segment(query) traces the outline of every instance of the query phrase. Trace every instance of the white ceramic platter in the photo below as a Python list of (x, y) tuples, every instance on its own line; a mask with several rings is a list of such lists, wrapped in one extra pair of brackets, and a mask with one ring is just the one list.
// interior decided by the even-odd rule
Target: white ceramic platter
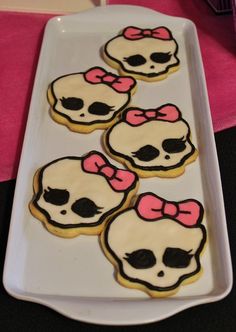
[[(14, 297), (43, 304), (71, 318), (92, 323), (121, 325), (138, 324), (161, 320), (191, 306), (219, 300), (229, 293), (232, 283), (232, 273), (221, 185), (204, 75), (198, 41), (194, 24), (186, 19), (170, 17), (145, 8), (130, 6), (110, 6), (94, 9), (74, 15), (54, 18), (47, 23), (37, 71), (16, 187), (4, 272), (4, 287)], [(116, 72), (104, 63), (99, 52), (103, 44), (128, 25), (149, 28), (165, 26), (171, 30), (179, 45), (180, 70), (162, 81), (156, 83), (138, 82), (138, 89), (133, 98), (133, 105), (145, 108), (153, 108), (169, 102), (177, 105), (192, 129), (192, 140), (197, 147), (200, 155), (197, 161), (187, 166), (185, 174), (175, 179), (146, 179), (140, 181), (140, 192), (151, 191), (169, 200), (181, 200), (192, 197), (203, 203), (206, 212), (204, 222), (208, 232), (208, 244), (201, 259), (204, 272), (198, 281), (182, 287), (174, 297), (162, 299), (151, 299), (141, 291), (122, 287), (114, 280), (113, 267), (102, 253), (97, 236), (82, 236), (72, 239), (60, 239), (46, 231), (41, 222), (32, 217), (28, 209), (28, 204), (32, 196), (32, 180), (35, 170), (54, 159), (68, 155), (81, 155), (93, 149), (102, 150), (100, 139), (103, 131), (98, 130), (88, 135), (72, 133), (66, 127), (53, 122), (49, 115), (46, 91), (49, 83), (57, 77), (65, 74), (82, 71), (97, 65)]]

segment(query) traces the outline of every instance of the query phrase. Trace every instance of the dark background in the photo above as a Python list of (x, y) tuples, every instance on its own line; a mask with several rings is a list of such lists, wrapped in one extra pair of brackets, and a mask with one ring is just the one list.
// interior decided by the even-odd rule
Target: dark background
[[(33, 303), (17, 300), (8, 295), (5, 290), (1, 280), (0, 289), (0, 330), (3, 331), (65, 331), (108, 331), (111, 327), (92, 325), (71, 320), (61, 315), (46, 307)], [(218, 302), (202, 305), (188, 309), (165, 320), (159, 322), (139, 326), (121, 327), (112, 327), (113, 331), (162, 331), (167, 332), (171, 331), (192, 332), (196, 331), (211, 332), (227, 332), (236, 331), (236, 292), (234, 286), (231, 292), (225, 299)], [(220, 167), (225, 204), (226, 214), (233, 266), (235, 269), (236, 263), (236, 161), (236, 127), (215, 134), (216, 143)], [(2, 276), (12, 204), (15, 186), (15, 180), (0, 183), (0, 274)]]

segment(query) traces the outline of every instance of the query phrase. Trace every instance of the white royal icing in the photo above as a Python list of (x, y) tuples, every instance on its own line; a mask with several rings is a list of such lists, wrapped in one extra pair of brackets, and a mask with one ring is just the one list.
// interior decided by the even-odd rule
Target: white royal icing
[[(203, 231), (200, 227), (192, 228), (185, 227), (170, 218), (161, 219), (157, 221), (145, 221), (139, 217), (134, 209), (123, 212), (116, 217), (110, 225), (107, 237), (107, 242), (110, 248), (116, 256), (121, 261), (123, 271), (126, 277), (146, 282), (155, 287), (165, 288), (175, 286), (181, 277), (195, 272), (197, 268), (196, 258), (194, 255), (198, 249), (203, 239)], [(188, 266), (183, 268), (175, 268), (166, 266), (163, 262), (163, 256), (166, 248), (178, 248), (188, 252), (193, 255)], [(138, 269), (131, 266), (125, 258), (128, 254), (141, 249), (147, 249), (152, 251), (156, 259), (155, 265), (149, 268)]]
[[(177, 43), (173, 40), (164, 40), (152, 38), (144, 38), (137, 40), (129, 40), (122, 36), (118, 36), (107, 43), (106, 48), (107, 55), (111, 57), (116, 61), (120, 63), (127, 72), (131, 73), (144, 74), (144, 76), (150, 74), (158, 76), (157, 75), (162, 72), (165, 72), (168, 66), (178, 65), (178, 58), (174, 55), (177, 49)], [(170, 60), (164, 63), (157, 63), (151, 60), (150, 55), (156, 52), (170, 53), (171, 55)], [(125, 60), (128, 58), (137, 54), (142, 56), (146, 59), (146, 63), (138, 66), (132, 66)]]
[[(63, 225), (71, 224), (76, 225), (82, 223), (90, 224), (98, 221), (105, 213), (119, 205), (124, 197), (124, 192), (117, 192), (113, 190), (103, 176), (84, 172), (81, 166), (81, 160), (61, 159), (51, 164), (44, 170), (41, 184), (43, 191), (37, 203), (39, 207), (46, 211), (52, 220)], [(83, 218), (76, 213), (72, 211), (72, 205), (81, 198), (87, 198), (93, 201), (98, 206), (101, 213), (97, 214), (89, 218)], [(69, 193), (69, 199), (67, 203), (59, 206), (52, 204), (44, 199), (44, 194), (48, 189), (49, 187), (55, 189), (67, 190)], [(66, 211), (66, 214), (62, 214), (61, 211)]]
[[(105, 121), (110, 119), (114, 116), (114, 112), (118, 111), (121, 108), (129, 101), (129, 93), (120, 93), (116, 91), (109, 86), (105, 84), (93, 84), (86, 81), (84, 77), (83, 73), (78, 73), (65, 76), (58, 79), (53, 83), (53, 91), (56, 98), (56, 102), (53, 108), (61, 114), (66, 116), (70, 119), (76, 122), (89, 123), (95, 121)], [(106, 115), (102, 115), (90, 114), (88, 111), (89, 106), (95, 102), (99, 102), (104, 103), (112, 107), (112, 111)], [(66, 109), (62, 104), (62, 98), (72, 98), (70, 97), (81, 98), (83, 101), (83, 107), (78, 111)]]

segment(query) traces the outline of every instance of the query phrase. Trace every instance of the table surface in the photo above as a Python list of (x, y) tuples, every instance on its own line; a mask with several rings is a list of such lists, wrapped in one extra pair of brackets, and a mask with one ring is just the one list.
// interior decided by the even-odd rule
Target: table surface
[[(89, 331), (108, 331), (109, 327), (92, 325), (71, 320), (61, 315), (46, 307), (33, 303), (17, 300), (8, 295), (1, 282), (0, 289), (0, 323), (1, 331)], [(228, 332), (235, 331), (236, 327), (236, 289), (234, 286), (231, 292), (225, 299), (215, 303), (206, 304), (191, 308), (160, 322), (138, 326), (126, 327), (114, 327), (114, 331), (152, 331), (161, 330), (166, 332), (171, 331), (192, 332), (204, 329), (204, 332)], [(231, 128), (215, 134), (216, 143), (220, 167), (225, 204), (229, 236), (231, 246), (232, 260), (234, 268), (236, 267), (236, 220), (235, 197), (236, 171), (236, 128)], [(0, 183), (0, 273), (2, 276), (10, 217), (15, 185), (15, 180)]]

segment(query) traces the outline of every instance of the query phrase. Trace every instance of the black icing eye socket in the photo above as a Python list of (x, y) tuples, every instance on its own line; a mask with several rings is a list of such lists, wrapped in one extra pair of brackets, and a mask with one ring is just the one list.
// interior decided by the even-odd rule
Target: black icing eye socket
[(102, 207), (98, 207), (93, 201), (88, 198), (82, 198), (74, 202), (71, 208), (73, 212), (77, 214), (83, 218), (90, 218), (96, 215), (97, 214), (101, 214), (102, 212), (98, 210), (102, 209)]
[(184, 151), (186, 147), (186, 139), (185, 141), (183, 136), (182, 138), (178, 139), (167, 139), (163, 141), (162, 146), (164, 150), (168, 153), (178, 153)]
[(73, 110), (77, 111), (83, 108), (84, 104), (83, 100), (80, 98), (73, 97), (69, 97), (67, 98), (63, 97), (59, 100), (61, 100), (61, 103), (64, 108), (69, 110)]
[(145, 145), (138, 150), (134, 152), (132, 152), (133, 157), (135, 157), (142, 161), (149, 161), (153, 160), (157, 157), (158, 157), (160, 153), (158, 149), (157, 149), (151, 145)]
[(156, 263), (156, 258), (152, 251), (147, 249), (140, 249), (135, 251), (134, 251), (131, 253), (126, 253), (124, 258), (130, 265), (136, 269), (147, 269), (153, 267)]
[(158, 63), (165, 63), (169, 61), (172, 55), (171, 56), (170, 52), (166, 53), (160, 52), (155, 52), (150, 55), (150, 58), (153, 62)]
[(104, 103), (100, 102), (94, 102), (89, 106), (88, 111), (90, 114), (97, 115), (101, 115), (101, 116), (109, 114), (112, 110), (113, 111), (114, 106), (110, 106)]
[(45, 201), (54, 205), (58, 205), (58, 206), (66, 204), (69, 200), (69, 193), (67, 190), (59, 189), (55, 189), (48, 187), (47, 191), (45, 188), (44, 192), (43, 197)]
[(182, 249), (178, 248), (167, 248), (164, 253), (163, 258), (163, 262), (167, 267), (176, 268), (186, 268), (190, 263), (191, 259), (193, 256), (193, 255), (189, 253), (193, 250), (186, 251)]
[(141, 55), (137, 54), (129, 57), (125, 57), (124, 60), (126, 62), (131, 66), (135, 67), (138, 66), (142, 65), (146, 63), (146, 59)]

